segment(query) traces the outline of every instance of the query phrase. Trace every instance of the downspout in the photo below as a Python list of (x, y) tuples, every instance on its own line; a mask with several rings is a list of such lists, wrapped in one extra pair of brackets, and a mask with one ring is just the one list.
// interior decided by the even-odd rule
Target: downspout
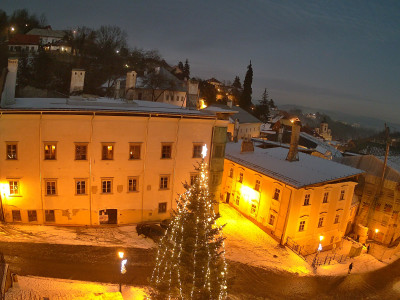
[[(292, 189), (290, 189), (290, 194), (288, 206), (286, 214), (285, 219), (283, 230), (281, 237), (280, 244), (282, 247), (285, 243), (285, 237), (287, 229), (287, 225), (289, 217), (291, 205)], [(287, 187), (285, 183), (285, 191)], [(283, 196), (282, 194), (282, 198), (283, 200)]]
[(143, 160), (143, 173), (142, 171), (143, 176), (142, 181), (142, 192), (141, 203), (142, 207), (141, 212), (141, 222), (145, 221), (144, 220), (144, 202), (145, 184), (145, 178), (146, 162), (147, 156), (148, 138), (149, 125), (151, 118), (151, 114), (150, 114), (147, 121), (145, 139), (145, 150)]
[(45, 224), (45, 214), (43, 196), (43, 191), (42, 172), (42, 166), (41, 159), (42, 155), (41, 151), (42, 147), (42, 112), (40, 112), (39, 127), (39, 156), (38, 154), (39, 162), (39, 172), (40, 190), (41, 202), (42, 212), (43, 224)]
[(91, 127), (89, 144), (90, 148), (89, 168), (89, 189), (90, 187), (89, 196), (89, 207), (90, 213), (89, 211), (90, 217), (90, 226), (94, 225), (93, 224), (92, 213), (92, 200), (93, 202), (92, 193), (92, 152), (93, 144), (92, 146), (93, 136), (93, 121), (95, 116), (95, 112), (94, 111), (91, 120)]
[(179, 135), (180, 123), (182, 119), (182, 114), (180, 118), (178, 121), (176, 133), (175, 143), (174, 150), (174, 156), (173, 167), (173, 171), (171, 183), (171, 197), (170, 204), (171, 210), (172, 212), (172, 207), (174, 195), (173, 189), (174, 187), (175, 177), (176, 171), (175, 173), (176, 161), (177, 154)]

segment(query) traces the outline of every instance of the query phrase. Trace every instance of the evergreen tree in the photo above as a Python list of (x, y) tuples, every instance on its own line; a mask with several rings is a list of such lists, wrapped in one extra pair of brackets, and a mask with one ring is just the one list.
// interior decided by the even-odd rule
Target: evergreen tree
[(173, 213), (170, 225), (160, 242), (157, 255), (156, 264), (151, 279), (152, 285), (160, 292), (157, 296), (163, 299), (169, 298), (178, 299), (225, 299), (227, 295), (227, 267), (224, 256), (224, 239), (222, 235), (222, 226), (215, 224), (220, 215), (214, 213), (214, 201), (209, 193), (208, 182), (208, 173), (204, 155), (199, 168), (200, 173), (192, 186), (186, 185), (186, 192), (178, 197), (177, 208)]
[(269, 100), (269, 107), (272, 108), (276, 108), (276, 106), (272, 98)]
[(236, 76), (232, 85), (232, 89), (233, 101), (235, 105), (239, 103), (239, 100), (241, 96), (242, 90), (242, 86), (240, 80), (241, 79), (237, 76)]
[(249, 111), (252, 105), (251, 98), (252, 100), (252, 86), (251, 88), (253, 77), (253, 71), (251, 61), (250, 62), (249, 66), (248, 64), (248, 69), (246, 73), (243, 85), (243, 91), (239, 102), (239, 106), (244, 109)]
[(184, 70), (184, 66), (181, 60), (180, 62), (179, 60), (178, 67), (182, 72)]
[(262, 99), (256, 107), (256, 111), (255, 112), (257, 117), (263, 122), (267, 122), (269, 117), (270, 111), (267, 88), (266, 90), (266, 87), (262, 95)]
[(188, 59), (186, 59), (183, 69), (183, 77), (189, 79), (190, 79), (190, 68), (189, 64)]

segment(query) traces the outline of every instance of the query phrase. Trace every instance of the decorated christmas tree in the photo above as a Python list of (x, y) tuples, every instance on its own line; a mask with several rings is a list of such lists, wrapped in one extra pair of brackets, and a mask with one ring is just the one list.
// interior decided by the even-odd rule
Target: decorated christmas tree
[(223, 225), (216, 224), (219, 214), (214, 213), (214, 201), (208, 187), (208, 176), (207, 165), (204, 160), (207, 150), (206, 146), (203, 146), (202, 159), (198, 169), (199, 173), (191, 186), (185, 185), (186, 191), (177, 198), (177, 208), (173, 212), (170, 224), (159, 244), (155, 267), (151, 279), (152, 285), (158, 292), (158, 296), (163, 299), (225, 299), (227, 295), (227, 267), (224, 254), (224, 239), (222, 235)]

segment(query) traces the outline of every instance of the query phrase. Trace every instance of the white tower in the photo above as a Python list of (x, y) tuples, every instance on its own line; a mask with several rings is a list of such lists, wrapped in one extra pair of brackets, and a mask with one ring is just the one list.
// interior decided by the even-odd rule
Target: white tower
[(136, 85), (136, 83), (137, 73), (134, 71), (132, 71), (127, 73), (126, 82), (125, 93), (130, 89), (135, 89)]
[(72, 69), (71, 81), (70, 90), (70, 94), (79, 94), (83, 93), (84, 83), (85, 74), (85, 70), (81, 69)]

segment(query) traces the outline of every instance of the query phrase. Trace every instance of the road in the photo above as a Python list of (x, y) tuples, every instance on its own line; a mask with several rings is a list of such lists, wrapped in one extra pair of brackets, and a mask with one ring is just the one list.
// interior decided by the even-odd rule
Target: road
[[(147, 285), (153, 266), (155, 254), (155, 249), (141, 249), (133, 248), (123, 249), (128, 259), (126, 275), (120, 276), (120, 261), (116, 254), (121, 248), (72, 245), (62, 245), (31, 243), (12, 243), (0, 242), (0, 250), (3, 254), (12, 271), (18, 274), (79, 280), (115, 283), (121, 282), (125, 284), (136, 285)], [(396, 293), (393, 289), (395, 285), (400, 292), (400, 261), (396, 261), (390, 265), (379, 270), (363, 274), (352, 274), (348, 276), (327, 277), (313, 276), (299, 276), (285, 272), (275, 272), (235, 262), (229, 262), (229, 291), (239, 299), (400, 299), (400, 293)]]

